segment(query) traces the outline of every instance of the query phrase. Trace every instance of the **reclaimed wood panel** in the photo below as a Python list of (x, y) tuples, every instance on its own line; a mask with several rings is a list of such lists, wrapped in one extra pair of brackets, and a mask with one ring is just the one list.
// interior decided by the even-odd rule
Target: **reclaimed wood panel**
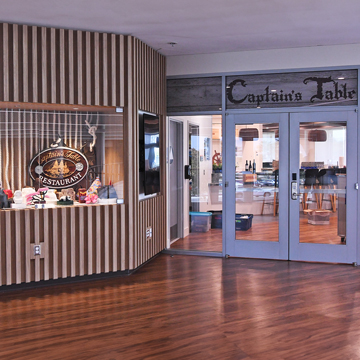
[(34, 26), (0, 23), (0, 101), (65, 104), (112, 106), (125, 107), (124, 85), (125, 75), (124, 35), (68, 30)]
[(309, 106), (349, 106), (358, 104), (358, 70), (330, 70), (327, 71), (293, 72), (289, 73), (242, 75), (235, 75), (226, 77), (226, 105), (227, 109), (244, 109), (261, 107), (262, 108), (298, 107)]
[[(61, 278), (113, 272), (126, 270), (128, 265), (126, 249), (125, 222), (125, 204), (120, 205), (98, 205), (65, 207), (50, 209), (41, 209), (9, 210), (0, 212), (0, 286)], [(41, 245), (41, 256), (34, 256), (34, 245)], [(87, 266), (84, 259), (88, 258), (90, 262)], [(84, 239), (88, 238), (88, 243), (85, 247)], [(104, 234), (107, 238), (104, 244)], [(93, 260), (95, 254), (96, 264)], [(87, 227), (83, 225), (91, 224)]]
[(186, 112), (205, 111), (220, 111), (222, 104), (222, 80), (221, 76), (217, 76), (213, 77), (203, 77), (179, 79), (167, 79), (167, 109), (168, 113)]

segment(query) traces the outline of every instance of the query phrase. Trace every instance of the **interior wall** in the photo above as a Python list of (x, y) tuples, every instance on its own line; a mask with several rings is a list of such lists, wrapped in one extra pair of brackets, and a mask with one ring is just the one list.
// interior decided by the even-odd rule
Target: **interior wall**
[[(165, 122), (166, 108), (166, 92), (165, 57), (134, 37), (112, 34), (0, 23), (0, 102), (8, 102), (110, 106), (124, 107), (124, 162), (125, 182), (122, 227), (118, 223), (116, 229), (121, 232), (121, 238), (127, 240), (117, 251), (126, 252), (121, 265), (126, 269), (134, 269), (165, 248), (166, 244), (166, 126)], [(150, 112), (160, 116), (162, 150), (161, 173), (162, 192), (157, 197), (139, 202), (138, 185), (138, 110)], [(6, 244), (1, 249), (1, 253), (10, 255), (5, 260), (4, 255), (0, 260), (0, 271), (11, 258), (11, 239), (6, 239)], [(152, 236), (148, 239), (145, 234), (148, 228), (152, 228)], [(5, 240), (4, 235), (0, 234), (0, 246)], [(95, 238), (99, 240), (102, 235), (98, 231)], [(98, 218), (99, 223), (107, 217), (102, 216)], [(75, 258), (75, 252), (70, 255)]]
[(176, 56), (171, 56), (167, 57), (167, 76), (185, 75), (192, 74), (205, 74), (257, 71), (312, 68), (321, 67), (352, 66), (356, 66), (360, 64), (360, 44), (351, 44), (347, 45), (341, 45), (295, 48), (249, 51), (222, 53), (190, 55)]
[[(129, 222), (129, 268), (134, 269), (161, 251), (166, 247), (167, 216), (166, 207), (166, 119), (166, 62), (164, 57), (136, 38), (129, 36), (127, 40), (127, 63), (128, 105), (125, 109), (125, 116), (128, 120), (125, 124), (126, 144), (127, 142), (125, 157), (128, 191), (125, 195), (125, 200), (128, 205)], [(138, 114), (139, 110), (159, 115), (160, 123), (161, 172), (160, 177), (162, 192), (155, 197), (139, 201), (139, 125)], [(152, 237), (147, 237), (146, 232), (151, 229)]]

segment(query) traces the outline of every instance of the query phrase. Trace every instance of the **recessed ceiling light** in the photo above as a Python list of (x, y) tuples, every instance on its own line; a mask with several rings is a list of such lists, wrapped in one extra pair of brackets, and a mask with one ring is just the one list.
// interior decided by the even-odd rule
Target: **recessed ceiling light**
[(77, 110), (78, 110), (78, 107), (75, 107), (72, 109)]
[(276, 92), (276, 89), (272, 89), (271, 92)]
[(342, 77), (338, 77), (338, 80), (344, 80), (346, 78)]

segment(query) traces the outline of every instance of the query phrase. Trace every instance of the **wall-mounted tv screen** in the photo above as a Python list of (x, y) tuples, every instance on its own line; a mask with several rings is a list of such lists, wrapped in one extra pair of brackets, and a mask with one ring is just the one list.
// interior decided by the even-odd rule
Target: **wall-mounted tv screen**
[(159, 118), (158, 116), (146, 113), (139, 113), (139, 139), (140, 151), (139, 153), (140, 157), (139, 161), (140, 167), (140, 193), (147, 195), (155, 194), (160, 192), (160, 129)]

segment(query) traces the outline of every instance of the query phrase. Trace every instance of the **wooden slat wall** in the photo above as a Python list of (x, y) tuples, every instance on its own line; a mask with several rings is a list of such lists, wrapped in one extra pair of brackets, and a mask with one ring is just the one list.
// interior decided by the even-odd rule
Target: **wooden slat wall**
[(117, 106), (123, 107), (125, 103), (124, 60), (124, 35), (69, 30), (23, 25), (0, 23), (0, 101), (42, 103)]
[[(124, 129), (127, 134), (127, 157), (125, 161), (128, 165), (128, 198), (126, 202), (128, 203), (129, 219), (132, 219), (132, 224), (129, 224), (129, 268), (134, 269), (162, 250), (166, 247), (166, 159), (166, 134), (165, 127), (166, 105), (166, 86), (165, 57), (160, 54), (136, 38), (129, 36), (127, 40), (127, 54), (128, 110), (128, 124), (132, 124)], [(139, 201), (138, 190), (138, 114), (139, 110), (145, 111), (159, 115), (161, 127), (160, 137), (162, 153), (161, 194), (154, 198)], [(151, 240), (146, 241), (146, 229), (150, 225), (152, 229), (153, 235)]]
[[(0, 285), (43, 280), (135, 268), (166, 247), (166, 148), (165, 144), (166, 88), (165, 57), (132, 36), (119, 35), (0, 23), (0, 101), (32, 103), (93, 105), (124, 107), (125, 122), (124, 127), (125, 205), (117, 206), (81, 207), (47, 210), (0, 211)], [(138, 110), (160, 115), (162, 151), (161, 175), (162, 193), (154, 198), (139, 202), (138, 185)], [(32, 246), (36, 243), (42, 244), (42, 256), (34, 258)], [(153, 237), (146, 241), (146, 229), (148, 225), (152, 227)], [(33, 146), (30, 139), (26, 146)]]
[[(126, 253), (125, 220), (125, 205), (95, 205), (91, 206), (64, 207), (53, 209), (33, 210), (35, 209), (0, 211), (0, 286), (36, 281), (112, 272), (127, 270), (128, 266)], [(34, 244), (41, 245), (41, 256), (34, 256)]]

